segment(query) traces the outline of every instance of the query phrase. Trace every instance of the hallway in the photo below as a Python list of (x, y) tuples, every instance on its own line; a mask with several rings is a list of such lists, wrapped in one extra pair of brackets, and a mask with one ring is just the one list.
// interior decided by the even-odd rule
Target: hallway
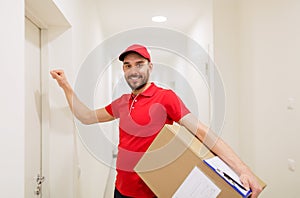
[[(152, 80), (162, 86), (173, 89), (198, 116), (202, 120), (209, 125), (214, 109), (211, 100), (211, 93), (218, 92), (217, 79), (211, 66), (206, 70), (197, 69), (191, 58), (196, 51), (192, 44), (202, 47), (204, 54), (203, 63), (211, 62), (219, 74), (225, 90), (224, 111), (225, 116), (219, 134), (267, 185), (260, 197), (287, 197), (296, 198), (300, 192), (297, 186), (300, 182), (300, 174), (296, 169), (300, 159), (298, 142), (300, 126), (299, 121), (300, 92), (298, 87), (300, 70), (297, 55), (300, 49), (300, 23), (299, 19), (300, 2), (293, 0), (283, 1), (257, 0), (251, 1), (241, 0), (193, 0), (176, 2), (168, 0), (162, 2), (156, 0), (152, 2), (107, 0), (81, 0), (73, 1), (51, 0), (16, 0), (0, 2), (1, 24), (5, 24), (1, 31), (1, 62), (3, 73), (1, 80), (2, 97), (1, 102), (1, 120), (0, 129), (4, 137), (0, 138), (2, 167), (0, 181), (2, 188), (0, 197), (30, 197), (34, 190), (25, 179), (33, 165), (24, 165), (36, 159), (41, 173), (45, 178), (42, 191), (44, 197), (90, 198), (99, 197), (112, 197), (115, 174), (114, 166), (118, 140), (118, 122), (82, 127), (74, 118), (68, 107), (64, 94), (50, 77), (49, 71), (56, 68), (64, 69), (70, 82), (78, 92), (83, 91), (81, 97), (92, 108), (99, 108), (108, 104), (111, 100), (128, 91), (117, 56), (134, 37), (139, 30), (147, 30), (147, 34), (135, 37), (137, 41), (149, 44), (153, 58), (154, 68)], [(26, 44), (25, 33), (26, 29), (25, 16), (31, 20), (41, 32), (40, 44), (40, 72), (35, 68), (31, 74), (26, 62)], [(166, 42), (160, 39), (164, 32), (156, 33), (155, 28), (161, 28), (181, 35), (193, 41), (191, 45), (187, 43), (181, 52), (175, 51), (176, 42)], [(33, 145), (33, 136), (42, 149), (34, 155), (42, 158), (33, 157), (29, 147)], [(34, 83), (39, 89), (31, 87), (31, 92), (25, 87), (40, 73), (40, 83)], [(158, 15), (167, 16), (167, 22), (153, 22), (151, 18)], [(26, 102), (30, 95), (35, 102), (28, 106)], [(35, 119), (39, 125), (28, 124), (30, 118)], [(37, 130), (41, 138), (28, 133)], [(80, 77), (83, 73), (92, 75), (88, 79)], [(95, 66), (86, 67), (93, 62)], [(27, 116), (30, 111), (34, 116)]]

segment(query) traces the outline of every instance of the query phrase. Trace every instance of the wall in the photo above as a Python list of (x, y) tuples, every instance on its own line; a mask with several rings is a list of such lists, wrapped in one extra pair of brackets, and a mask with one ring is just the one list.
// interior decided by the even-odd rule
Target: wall
[[(213, 46), (214, 46), (213, 35), (213, 5), (212, 1), (208, 0), (203, 0), (201, 3), (202, 9), (201, 16), (196, 20), (192, 26), (187, 32), (188, 36), (189, 36), (195, 41), (199, 44), (205, 53), (202, 58), (208, 63), (210, 58), (213, 62), (214, 57)], [(211, 124), (210, 121), (212, 114), (210, 105), (213, 105), (209, 102), (210, 98), (210, 95), (213, 90), (212, 88), (213, 84), (210, 80), (209, 75), (205, 70), (201, 75), (197, 75), (196, 76), (197, 72), (190, 70), (185, 70), (186, 74), (184, 75), (189, 76), (188, 82), (193, 86), (194, 92), (198, 102), (197, 104), (198, 106), (198, 114), (197, 116), (200, 120), (202, 122), (209, 126)], [(208, 76), (208, 80), (204, 79)], [(192, 51), (196, 49), (191, 49)]]
[(214, 61), (220, 73), (225, 89), (225, 103), (225, 117), (224, 124), (221, 136), (238, 154), (240, 153), (239, 142), (239, 106), (238, 108), (239, 100), (239, 67), (238, 63), (239, 59), (238, 41), (238, 12), (236, 2), (236, 0), (214, 0), (213, 3), (213, 41)]
[(299, 173), (288, 170), (288, 159), (295, 160), (295, 166), (299, 160), (299, 154), (297, 144), (299, 137), (299, 108), (299, 93), (297, 86), (299, 82), (298, 75), (300, 71), (298, 66), (300, 61), (296, 58), (300, 48), (299, 30), (300, 32), (299, 18), (300, 2), (293, 0), (286, 1), (280, 0), (249, 1), (243, 0), (214, 0), (214, 49), (215, 61), (219, 67), (224, 81), (227, 96), (226, 109), (226, 119), (222, 136), (238, 153), (241, 157), (268, 185), (260, 197), (297, 197), (299, 193), (297, 186), (300, 178)]
[(266, 0), (262, 1), (256, 0), (251, 1), (243, 0), (240, 3), (240, 41), (241, 63), (240, 67), (241, 97), (240, 109), (241, 121), (241, 143), (242, 153), (246, 156), (251, 156), (248, 160), (254, 168), (255, 172), (259, 175), (266, 181), (268, 185), (262, 197), (287, 197), (294, 198), (299, 197), (300, 189), (298, 188), (300, 181), (300, 177), (298, 169), (294, 172), (288, 169), (288, 159), (294, 159), (298, 164), (300, 159), (299, 147), (300, 129), (299, 119), (300, 115), (299, 104), (300, 106), (299, 77), (300, 70), (299, 68), (300, 62), (298, 55), (300, 48), (300, 23), (299, 19), (300, 15), (300, 2), (296, 0)]
[(11, 1), (0, 1), (0, 24), (2, 25), (0, 33), (0, 39), (1, 43), (0, 50), (0, 62), (2, 73), (0, 81), (1, 98), (0, 109), (1, 107), (0, 122), (0, 129), (1, 133), (0, 144), (1, 166), (0, 175), (1, 173), (0, 182), (0, 197), (23, 197), (24, 191), (24, 140), (25, 120), (24, 115), (25, 111), (24, 72), (24, 2), (20, 0), (15, 0)]

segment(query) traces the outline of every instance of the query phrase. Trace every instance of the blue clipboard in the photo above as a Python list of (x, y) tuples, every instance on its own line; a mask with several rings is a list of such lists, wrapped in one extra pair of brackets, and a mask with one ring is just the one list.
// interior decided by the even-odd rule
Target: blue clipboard
[[(221, 177), (233, 188), (244, 198), (248, 198), (252, 193), (251, 188), (250, 190), (246, 190), (240, 182), (241, 181), (236, 181), (233, 176), (230, 176), (233, 174), (233, 170), (224, 162), (218, 157), (216, 156), (214, 157), (209, 159), (203, 160), (205, 164), (206, 164), (215, 172)], [(212, 160), (216, 161), (217, 159), (218, 163), (218, 165), (214, 164)], [(230, 173), (226, 173), (226, 171), (230, 170)], [(235, 177), (236, 179), (236, 175), (235, 173)], [(226, 168), (226, 169), (225, 171), (224, 168)], [(220, 162), (221, 165), (219, 165)]]

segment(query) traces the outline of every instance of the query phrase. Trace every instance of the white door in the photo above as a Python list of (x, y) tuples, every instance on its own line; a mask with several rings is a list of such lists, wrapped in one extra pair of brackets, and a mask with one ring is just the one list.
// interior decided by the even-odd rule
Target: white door
[(40, 69), (41, 63), (41, 49), (40, 45), (41, 31), (38, 27), (25, 17), (25, 92), (26, 90), (25, 97), (26, 108), (25, 111), (25, 145), (25, 198), (40, 198), (41, 196), (36, 194), (37, 186), (37, 175), (41, 173), (42, 164), (41, 163), (42, 160), (41, 155), (42, 151), (41, 138), (41, 119), (42, 121), (41, 79)]

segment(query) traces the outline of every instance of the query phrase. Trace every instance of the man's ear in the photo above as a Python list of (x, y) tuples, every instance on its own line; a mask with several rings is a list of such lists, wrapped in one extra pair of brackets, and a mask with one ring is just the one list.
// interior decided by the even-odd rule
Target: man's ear
[(152, 73), (153, 66), (152, 62), (149, 62), (150, 73), (151, 71)]

